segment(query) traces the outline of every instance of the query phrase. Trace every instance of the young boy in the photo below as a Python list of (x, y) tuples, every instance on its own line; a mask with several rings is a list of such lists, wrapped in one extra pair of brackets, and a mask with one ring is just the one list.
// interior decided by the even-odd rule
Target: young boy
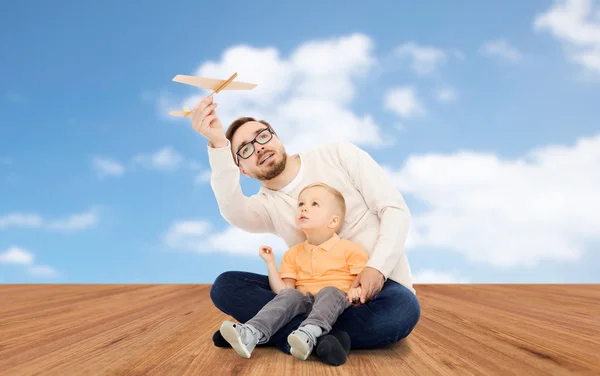
[(345, 215), (345, 200), (339, 191), (323, 183), (314, 183), (304, 188), (299, 194), (296, 218), (297, 225), (306, 235), (306, 241), (291, 247), (284, 255), (278, 272), (272, 249), (267, 246), (261, 246), (259, 254), (267, 264), (270, 287), (277, 295), (252, 318), (244, 324), (225, 321), (219, 329), (223, 337), (241, 357), (249, 358), (256, 345), (266, 343), (274, 333), (298, 315), (309, 314), (298, 329), (288, 336), (291, 355), (305, 361), (311, 353), (319, 337), (328, 334), (338, 317), (360, 297), (360, 288), (350, 288), (353, 281), (368, 262), (368, 253), (358, 244), (339, 238), (337, 233), (341, 226)]

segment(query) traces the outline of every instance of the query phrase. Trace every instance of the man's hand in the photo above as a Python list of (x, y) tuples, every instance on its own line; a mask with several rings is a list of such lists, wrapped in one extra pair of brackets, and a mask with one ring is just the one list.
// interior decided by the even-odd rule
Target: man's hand
[(385, 278), (379, 271), (373, 268), (369, 267), (365, 267), (357, 276), (351, 286), (351, 288), (355, 288), (360, 286), (361, 290), (360, 299), (361, 304), (364, 304), (370, 300), (374, 296), (382, 290)]
[(272, 249), (271, 247), (262, 245), (259, 250), (259, 255), (267, 264), (276, 262), (275, 261), (275, 260)]
[(217, 104), (213, 102), (213, 96), (209, 95), (201, 100), (192, 110), (192, 125), (194, 129), (208, 139), (213, 145), (213, 147), (223, 147), (227, 142), (222, 125), (214, 110), (217, 106)]

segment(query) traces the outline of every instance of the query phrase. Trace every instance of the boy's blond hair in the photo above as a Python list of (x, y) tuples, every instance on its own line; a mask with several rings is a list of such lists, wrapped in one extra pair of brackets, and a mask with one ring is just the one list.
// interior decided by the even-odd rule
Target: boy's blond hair
[(337, 232), (340, 229), (344, 222), (346, 209), (346, 206), (344, 197), (340, 191), (324, 183), (320, 182), (316, 182), (306, 186), (300, 191), (299, 196), (306, 190), (310, 188), (316, 187), (320, 187), (324, 188), (332, 194), (333, 194), (338, 205), (340, 221), (336, 229)]

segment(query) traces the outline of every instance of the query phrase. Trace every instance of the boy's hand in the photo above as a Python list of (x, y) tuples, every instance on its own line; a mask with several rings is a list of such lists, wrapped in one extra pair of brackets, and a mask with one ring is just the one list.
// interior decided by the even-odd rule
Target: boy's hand
[(259, 251), (259, 255), (264, 261), (268, 263), (275, 262), (274, 256), (273, 253), (272, 248), (268, 246), (261, 246)]
[(381, 291), (384, 285), (385, 279), (382, 273), (375, 269), (371, 267), (365, 267), (357, 276), (351, 286), (352, 287), (361, 287), (362, 289), (360, 297), (360, 303), (363, 304), (367, 303), (370, 299)]
[(352, 303), (356, 304), (360, 303), (361, 289), (360, 287), (352, 288), (352, 287), (348, 289), (347, 296), (347, 300)]

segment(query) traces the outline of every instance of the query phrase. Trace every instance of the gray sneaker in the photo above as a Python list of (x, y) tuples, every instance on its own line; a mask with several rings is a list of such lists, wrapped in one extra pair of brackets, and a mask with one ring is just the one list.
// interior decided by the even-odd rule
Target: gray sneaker
[(253, 333), (250, 329), (243, 324), (231, 322), (232, 321), (224, 321), (220, 328), (220, 332), (223, 337), (232, 347), (236, 352), (236, 353), (245, 358), (250, 358), (251, 354), (258, 342), (258, 336)]
[(295, 357), (301, 360), (306, 360), (309, 356), (313, 350), (314, 344), (311, 338), (305, 332), (298, 330), (294, 330), (288, 337), (288, 342), (290, 346), (290, 353)]

